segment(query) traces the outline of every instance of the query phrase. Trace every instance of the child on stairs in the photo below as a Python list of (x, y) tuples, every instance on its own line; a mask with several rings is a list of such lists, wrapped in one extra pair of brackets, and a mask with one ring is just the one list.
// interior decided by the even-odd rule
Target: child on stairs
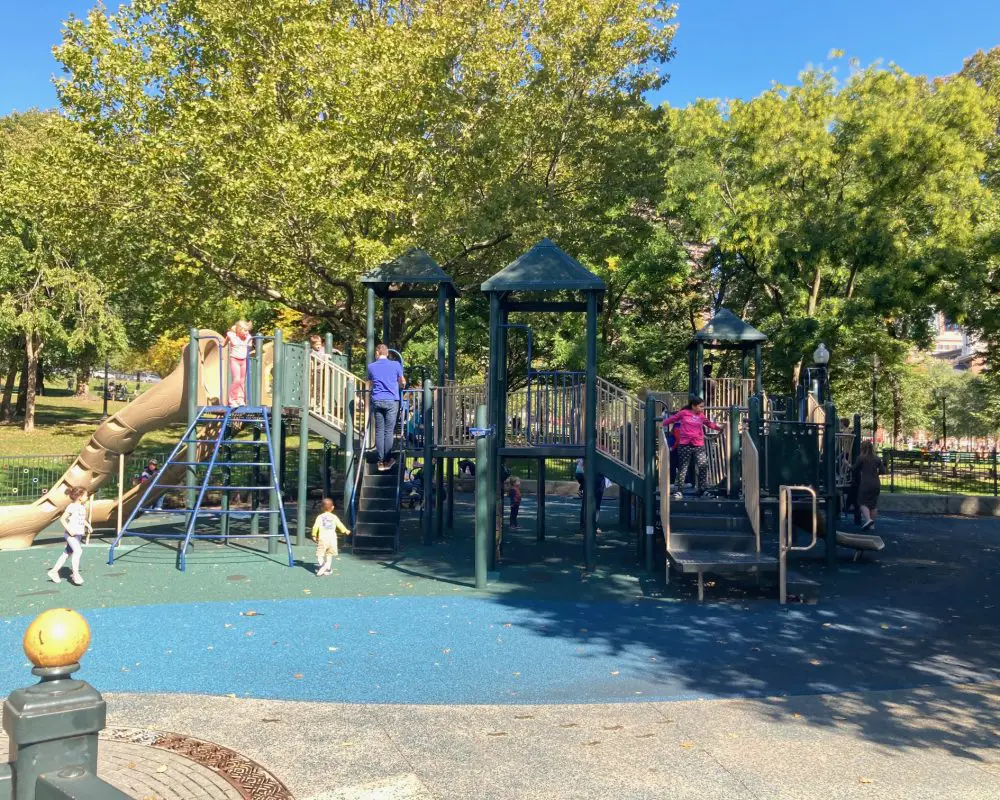
[(691, 460), (695, 460), (696, 478), (692, 485), (703, 495), (707, 493), (706, 487), (708, 462), (704, 437), (704, 427), (720, 431), (721, 426), (704, 416), (704, 401), (699, 397), (692, 397), (686, 407), (663, 420), (663, 427), (668, 428), (672, 425), (678, 425), (674, 432), (677, 441), (679, 462), (677, 476), (678, 486), (674, 493), (675, 500), (684, 497), (679, 490), (681, 484), (685, 481)]

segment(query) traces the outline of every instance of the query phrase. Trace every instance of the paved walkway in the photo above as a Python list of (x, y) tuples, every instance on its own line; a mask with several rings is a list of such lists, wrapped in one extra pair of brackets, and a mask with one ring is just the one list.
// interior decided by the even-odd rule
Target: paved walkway
[[(0, 584), (5, 591), (0, 627), (0, 695), (30, 680), (18, 642), (29, 619), (44, 608), (65, 604), (83, 611), (93, 627), (93, 645), (80, 674), (110, 696), (110, 726), (141, 732), (138, 742), (117, 737), (104, 748), (107, 774), (138, 780), (140, 762), (156, 765), (145, 784), (149, 797), (170, 797), (154, 787), (164, 752), (136, 761), (134, 748), (193, 737), (234, 763), (258, 764), (298, 799), (512, 797), (999, 798), (1000, 654), (993, 585), (1000, 570), (1000, 527), (992, 520), (894, 517), (879, 524), (888, 549), (876, 559), (852, 564), (846, 557), (836, 577), (823, 573), (821, 550), (799, 566), (822, 584), (817, 603), (778, 607), (772, 587), (714, 581), (705, 604), (693, 603), (691, 583), (662, 584), (636, 566), (633, 534), (610, 530), (602, 537), (598, 572), (585, 574), (573, 502), (550, 501), (554, 519), (546, 543), (535, 543), (527, 502), (524, 534), (509, 541), (500, 577), (484, 594), (474, 591), (467, 505), (459, 505), (459, 529), (446, 543), (423, 547), (411, 519), (404, 557), (381, 562), (341, 556), (335, 576), (318, 580), (311, 572), (309, 547), (295, 550), (300, 563), (291, 570), (257, 552), (200, 544), (183, 575), (173, 568), (173, 555), (159, 544), (140, 546), (109, 567), (104, 546), (86, 550), (83, 588), (44, 581), (57, 544), (0, 556)], [(196, 748), (170, 754), (169, 773), (191, 761), (190, 777), (215, 768), (189, 758)], [(215, 788), (257, 798), (229, 779)]]

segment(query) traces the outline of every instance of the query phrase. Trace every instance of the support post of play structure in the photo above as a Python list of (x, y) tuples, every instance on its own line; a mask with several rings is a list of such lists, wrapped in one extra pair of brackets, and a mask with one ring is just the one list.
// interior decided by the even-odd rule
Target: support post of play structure
[(851, 464), (854, 464), (860, 456), (860, 452), (862, 440), (862, 426), (860, 414), (855, 414), (853, 418), (853, 428), (854, 438), (852, 443), (851, 456)]
[(543, 457), (538, 459), (537, 478), (537, 485), (536, 494), (537, 498), (536, 509), (536, 539), (539, 543), (545, 540), (545, 510), (546, 488), (546, 459)]
[[(653, 572), (654, 550), (655, 491), (657, 486), (656, 457), (656, 430), (657, 426), (656, 401), (651, 395), (647, 395), (645, 403), (644, 426), (644, 457), (643, 512), (645, 565), (647, 572)], [(659, 467), (669, 470), (669, 463)]]
[(740, 408), (735, 405), (731, 407), (729, 419), (729, 462), (728, 466), (729, 482), (729, 498), (736, 498), (740, 497), (741, 471), (741, 461)]
[[(500, 426), (498, 418), (498, 399), (499, 393), (498, 384), (499, 360), (497, 356), (497, 337), (499, 333), (500, 307), (500, 299), (498, 293), (490, 292), (489, 297), (489, 334), (490, 348), (486, 386), (487, 400), (487, 425), (498, 431)], [(495, 492), (499, 470), (498, 436), (488, 437), (488, 456), (487, 460), (488, 480), (486, 495), (490, 518), (488, 541), (488, 569), (496, 569), (495, 552), (496, 547), (495, 534), (496, 527), (495, 512)]]
[(585, 481), (584, 504), (585, 508), (584, 531), (584, 545), (585, 567), (587, 571), (592, 571), (596, 566), (596, 495), (595, 488), (597, 484), (596, 443), (597, 391), (596, 382), (597, 354), (596, 350), (597, 336), (597, 292), (589, 291), (586, 300), (586, 381), (584, 427), (585, 436), (584, 447)]
[[(447, 310), (448, 288), (445, 283), (438, 283), (437, 310), (437, 383), (438, 387), (444, 387), (446, 374)], [(444, 516), (445, 490), (443, 460), (436, 472), (437, 495), (436, 500), (436, 535), (438, 539), (443, 538)]]
[(762, 345), (758, 342), (754, 348), (755, 394), (760, 395), (763, 393), (762, 355)]
[[(349, 516), (353, 501), (354, 475), (354, 440), (355, 436), (354, 425), (354, 420), (356, 408), (356, 382), (354, 378), (348, 378), (346, 392), (344, 468), (343, 513)], [(364, 452), (365, 443), (360, 444), (361, 452)]]
[(367, 291), (366, 339), (366, 363), (369, 364), (375, 360), (374, 356), (375, 346), (375, 290), (370, 287)]
[[(453, 292), (448, 298), (448, 378), (454, 385), (456, 368), (456, 302)], [(454, 528), (455, 467), (454, 458), (448, 458), (447, 463), (448, 486), (447, 491), (447, 526), (450, 531)]]
[[(491, 526), (489, 496), (490, 472), (488, 464), (490, 443), (488, 436), (478, 436), (475, 440), (476, 473), (475, 480), (475, 583), (477, 589), (485, 589), (487, 585), (490, 533)], [(482, 429), (487, 427), (487, 409), (485, 405), (476, 407), (475, 418), (476, 427)]]
[(119, 453), (118, 458), (118, 493), (117, 514), (116, 535), (120, 535), (123, 523), (123, 502), (124, 490), (125, 468), (125, 453)]
[(433, 523), (432, 519), (433, 511), (432, 495), (434, 475), (432, 452), (433, 440), (433, 383), (429, 378), (424, 380), (423, 387), (423, 489), (423, 539), (425, 546), (433, 543)]
[(303, 348), (300, 409), (299, 418), (299, 442), (297, 487), (296, 532), (295, 542), (297, 546), (301, 546), (305, 543), (306, 524), (306, 508), (308, 501), (308, 448), (309, 426), (310, 368), (310, 359), (308, 343), (304, 343)]
[(826, 530), (826, 566), (831, 570), (836, 570), (838, 565), (836, 531), (839, 514), (838, 504), (839, 496), (836, 484), (837, 462), (837, 435), (838, 421), (835, 405), (831, 402), (827, 402), (824, 407), (825, 413), (825, 423), (823, 432), (824, 450), (823, 466), (824, 470), (823, 480), (826, 490), (825, 516)]
[(748, 405), (748, 426), (750, 438), (760, 453), (761, 445), (760, 439), (761, 431), (761, 402), (759, 394), (754, 394), (749, 398)]
[[(190, 428), (198, 418), (199, 353), (199, 345), (198, 330), (192, 326), (189, 330), (189, 343), (186, 355), (187, 359), (186, 368), (187, 398), (187, 423)], [(195, 469), (189, 466), (185, 470), (185, 483), (188, 488), (186, 494), (186, 506), (188, 510), (193, 509), (197, 500), (197, 477)], [(193, 463), (198, 461), (198, 444), (192, 441), (187, 444), (187, 461)], [(196, 429), (192, 434), (192, 438), (198, 438)]]
[[(271, 428), (271, 449), (274, 460), (273, 468), (276, 475), (282, 475), (283, 453), (279, 450), (282, 439), (282, 404), (283, 332), (279, 329), (274, 332), (272, 358), (272, 400), (270, 424)], [(280, 524), (278, 514), (281, 510), (280, 498), (275, 490), (271, 489), (269, 493), (269, 509), (272, 513), (268, 515), (269, 525), (268, 552), (272, 554), (277, 552), (277, 540)]]

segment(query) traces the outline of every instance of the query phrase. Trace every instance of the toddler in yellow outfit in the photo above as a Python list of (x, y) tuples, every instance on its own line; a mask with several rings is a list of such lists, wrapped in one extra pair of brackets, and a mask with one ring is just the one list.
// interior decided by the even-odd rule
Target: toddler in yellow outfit
[(316, 572), (317, 576), (329, 575), (332, 569), (332, 559), (338, 555), (337, 533), (349, 534), (350, 532), (334, 513), (334, 503), (332, 499), (327, 497), (322, 500), (322, 512), (317, 516), (312, 529), (312, 536), (317, 543), (316, 558), (318, 567)]

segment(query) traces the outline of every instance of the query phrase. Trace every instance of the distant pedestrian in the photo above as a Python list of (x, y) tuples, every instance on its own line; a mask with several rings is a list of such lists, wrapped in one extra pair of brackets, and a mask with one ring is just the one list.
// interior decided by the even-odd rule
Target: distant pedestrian
[[(699, 397), (692, 397), (686, 407), (663, 420), (664, 427), (676, 425), (674, 432), (678, 447), (678, 482), (683, 483), (686, 479), (690, 463), (694, 462), (696, 470), (696, 479), (692, 484), (694, 489), (702, 495), (707, 494), (707, 474), (708, 462), (704, 437), (704, 428), (720, 431), (721, 426), (704, 416), (704, 401)], [(675, 499), (682, 499), (683, 494), (680, 490), (674, 493)]]
[(229, 406), (236, 407), (246, 405), (246, 396), (245, 389), (247, 370), (247, 360), (252, 342), (251, 331), (252, 325), (247, 320), (239, 320), (230, 329), (226, 336), (226, 342), (229, 348), (230, 385), (228, 399)]
[(395, 429), (400, 403), (400, 389), (406, 385), (400, 362), (389, 360), (387, 345), (379, 344), (376, 349), (376, 360), (367, 366), (367, 377), (375, 423), (375, 437), (379, 471), (385, 471), (392, 468), (396, 462), (393, 456)]
[[(595, 501), (594, 520), (597, 533), (601, 533), (599, 526), (599, 517), (604, 494), (607, 489), (610, 488), (611, 482), (602, 474), (597, 471), (594, 477), (593, 489), (595, 496)], [(577, 475), (580, 486), (579, 495), (581, 500), (580, 519), (580, 524), (581, 532), (585, 532), (586, 506), (585, 479), (582, 471)], [(583, 459), (579, 459), (579, 468), (583, 470)]]
[(857, 501), (862, 519), (862, 530), (869, 531), (874, 529), (877, 512), (877, 505), (881, 487), (880, 476), (886, 471), (883, 462), (875, 453), (873, 444), (869, 441), (864, 441), (861, 446), (861, 452), (852, 469), (858, 480)]
[(82, 487), (73, 487), (67, 491), (70, 501), (59, 520), (64, 529), (65, 549), (47, 575), (50, 581), (57, 583), (61, 582), (60, 571), (68, 559), (71, 559), (71, 571), (70, 582), (78, 586), (83, 584), (80, 568), (83, 549), (82, 538), (93, 529), (87, 519), (86, 499), (87, 493)]
[(521, 489), (521, 482), (519, 478), (515, 477), (510, 477), (508, 484), (508, 495), (510, 503), (510, 525), (511, 529), (518, 529), (518, 514), (522, 498)]
[[(159, 470), (157, 459), (149, 459), (146, 466), (142, 472), (139, 479), (140, 485), (146, 487), (153, 482)], [(162, 509), (165, 497), (165, 493), (161, 493), (155, 502), (153, 508), (157, 510)]]

